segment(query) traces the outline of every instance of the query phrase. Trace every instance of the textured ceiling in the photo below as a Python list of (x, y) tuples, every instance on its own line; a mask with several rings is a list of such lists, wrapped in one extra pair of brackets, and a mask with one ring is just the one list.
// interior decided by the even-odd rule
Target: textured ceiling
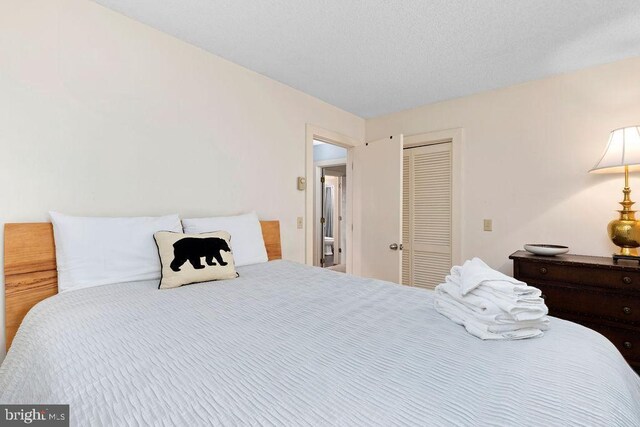
[(305, 92), (362, 117), (368, 118), (443, 100), (640, 55), (640, 0), (630, 0), (350, 0), (95, 0), (103, 5), (243, 66)]

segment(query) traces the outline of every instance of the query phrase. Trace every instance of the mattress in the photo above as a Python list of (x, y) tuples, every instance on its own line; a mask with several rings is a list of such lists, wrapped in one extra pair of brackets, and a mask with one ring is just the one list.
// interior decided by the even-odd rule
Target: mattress
[(69, 403), (71, 425), (318, 425), (595, 426), (640, 426), (640, 378), (631, 370), (614, 346), (600, 334), (574, 323), (551, 317), (551, 329), (541, 338), (519, 341), (482, 341), (434, 311), (431, 291), (356, 277), (285, 261), (277, 261), (240, 268), (239, 279), (197, 284), (175, 289), (157, 290), (157, 281), (126, 283), (70, 291), (41, 301), (27, 315), (0, 370), (0, 403)]

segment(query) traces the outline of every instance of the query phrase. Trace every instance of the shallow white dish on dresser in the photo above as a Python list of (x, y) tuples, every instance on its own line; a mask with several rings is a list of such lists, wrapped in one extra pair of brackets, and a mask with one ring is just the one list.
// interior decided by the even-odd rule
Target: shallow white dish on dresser
[(529, 252), (537, 255), (546, 256), (552, 256), (567, 253), (569, 250), (569, 248), (565, 246), (548, 244), (525, 244), (524, 249)]

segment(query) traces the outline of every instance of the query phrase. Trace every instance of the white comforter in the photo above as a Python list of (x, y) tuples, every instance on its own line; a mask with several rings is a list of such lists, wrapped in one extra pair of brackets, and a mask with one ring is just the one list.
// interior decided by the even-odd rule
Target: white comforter
[(157, 282), (140, 282), (81, 289), (54, 296), (38, 304), (25, 319), (0, 370), (0, 403), (69, 403), (72, 425), (365, 425), (636, 426), (640, 425), (640, 380), (610, 342), (594, 331), (553, 317), (550, 330), (541, 338), (522, 341), (481, 341), (433, 310), (432, 292), (308, 267), (283, 260), (239, 269), (240, 279), (193, 285), (173, 290), (157, 290)]

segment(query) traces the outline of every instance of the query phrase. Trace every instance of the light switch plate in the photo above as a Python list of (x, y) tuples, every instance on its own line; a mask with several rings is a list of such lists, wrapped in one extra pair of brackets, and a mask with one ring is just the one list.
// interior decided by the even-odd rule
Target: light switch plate
[(297, 227), (298, 229), (302, 229), (304, 225), (303, 218), (304, 217), (297, 217)]
[(483, 222), (483, 230), (486, 231), (492, 231), (492, 219), (484, 219)]
[(306, 178), (304, 177), (298, 177), (297, 180), (297, 189), (301, 191), (304, 191), (306, 188)]

